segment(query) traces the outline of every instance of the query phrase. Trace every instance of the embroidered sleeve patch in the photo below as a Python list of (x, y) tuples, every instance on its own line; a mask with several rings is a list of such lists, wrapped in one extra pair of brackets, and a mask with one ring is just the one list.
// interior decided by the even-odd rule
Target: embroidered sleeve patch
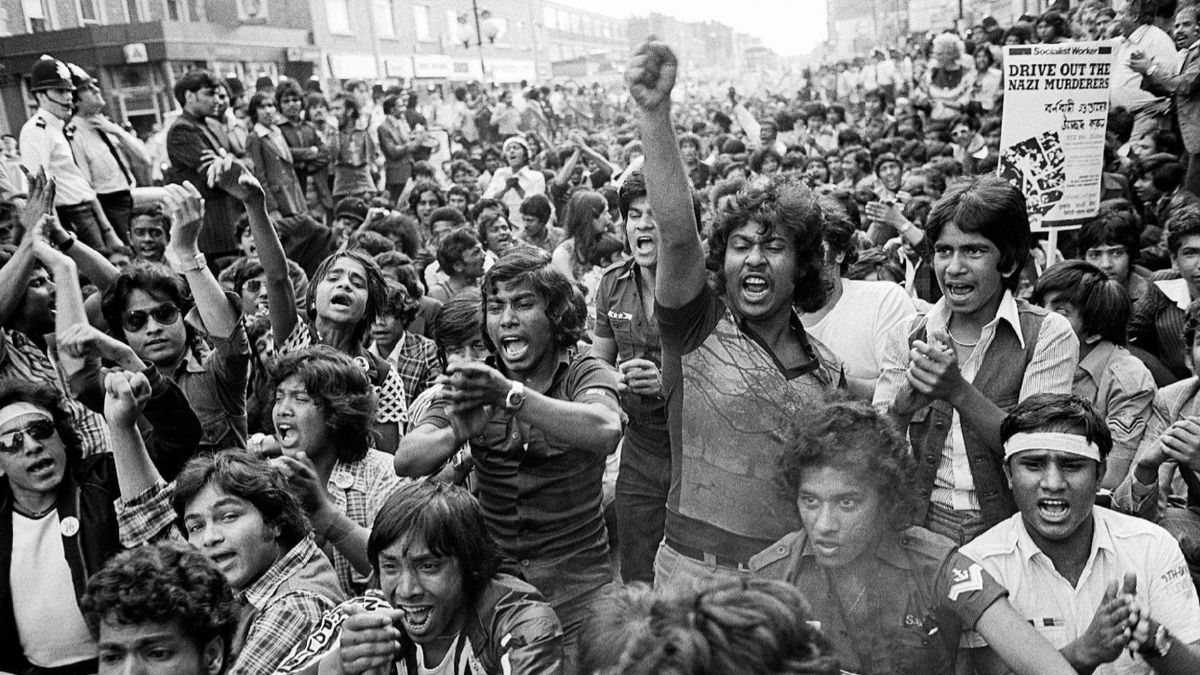
[(973, 563), (965, 570), (956, 567), (952, 568), (952, 578), (954, 583), (949, 587), (948, 598), (954, 603), (961, 594), (983, 590), (983, 584), (982, 567), (977, 563)]

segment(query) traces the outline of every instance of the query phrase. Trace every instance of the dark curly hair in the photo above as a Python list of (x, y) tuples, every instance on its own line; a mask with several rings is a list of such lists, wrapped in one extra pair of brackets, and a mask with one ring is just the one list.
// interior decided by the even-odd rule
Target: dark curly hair
[(86, 591), (80, 601), (80, 608), (93, 636), (99, 639), (101, 622), (124, 625), (155, 624), (174, 624), (184, 631), (200, 653), (215, 638), (222, 640), (222, 663), (228, 663), (239, 614), (239, 606), (225, 577), (196, 549), (183, 543), (166, 541), (120, 552), (110, 558), (103, 568), (88, 580)]
[(497, 352), (497, 346), (492, 342), (487, 329), (488, 301), (496, 292), (496, 284), (501, 283), (515, 284), (525, 282), (545, 301), (547, 316), (554, 330), (553, 341), (558, 348), (576, 345), (586, 330), (586, 309), (579, 311), (583, 301), (572, 281), (551, 265), (551, 259), (548, 253), (536, 247), (515, 247), (503, 255), (486, 273), (481, 286), (484, 323), (483, 337), (489, 350)]
[(343, 258), (349, 258), (362, 265), (365, 275), (367, 295), (363, 316), (356, 325), (352, 334), (352, 344), (361, 344), (368, 330), (378, 315), (380, 306), (384, 300), (386, 292), (386, 280), (379, 266), (368, 252), (360, 249), (347, 249), (335, 253), (326, 258), (315, 270), (308, 285), (306, 306), (309, 322), (316, 318), (316, 293), (321, 281), (326, 277), (336, 262)]
[(278, 541), (286, 549), (292, 548), (311, 532), (311, 527), (302, 507), (285, 477), (266, 460), (239, 449), (229, 449), (214, 453), (201, 454), (189, 460), (177, 477), (172, 502), (181, 531), (187, 532), (184, 519), (187, 507), (208, 484), (229, 495), (245, 500), (261, 513), (264, 522), (279, 529)]
[(348, 463), (359, 461), (365, 456), (370, 446), (371, 424), (377, 408), (377, 399), (366, 373), (347, 355), (327, 345), (316, 345), (278, 356), (272, 365), (269, 386), (274, 392), (283, 381), (294, 375), (303, 383), (306, 390), (326, 417), (324, 424), (330, 435), (330, 445), (336, 448), (339, 460)]
[(782, 495), (790, 502), (795, 503), (804, 476), (807, 472), (828, 467), (844, 470), (860, 477), (878, 490), (891, 527), (898, 530), (908, 526), (916, 504), (915, 467), (907, 441), (890, 420), (865, 401), (845, 400), (836, 395), (830, 395), (827, 401), (798, 412), (794, 417), (786, 435), (786, 447), (779, 460), (779, 475), (777, 483)]
[(644, 584), (635, 584), (615, 590), (595, 602), (582, 636), (580, 656), (581, 672), (605, 672), (612, 668), (624, 675), (836, 675), (840, 672), (830, 643), (810, 622), (811, 606), (796, 587), (784, 581), (747, 577), (737, 580), (712, 583), (700, 588), (684, 586), (654, 591)]
[[(64, 446), (67, 470), (73, 473), (83, 457), (82, 441), (75, 429), (70, 416), (65, 406), (66, 398), (51, 385), (13, 377), (0, 378), (0, 409), (19, 402), (28, 403), (41, 407), (50, 413), (55, 429)], [(8, 489), (8, 479), (0, 475), (0, 485), (6, 493)]]
[[(171, 302), (179, 308), (181, 315), (186, 315), (194, 305), (194, 300), (187, 284), (183, 278), (164, 264), (145, 261), (135, 261), (123, 268), (108, 289), (104, 291), (101, 301), (101, 311), (111, 335), (122, 341), (127, 341), (121, 317), (134, 290), (140, 290), (157, 298)], [(193, 329), (185, 323), (189, 344), (193, 338)]]
[(423, 480), (403, 485), (391, 493), (376, 515), (367, 543), (368, 557), (377, 577), (380, 573), (380, 554), (384, 549), (398, 541), (422, 541), (433, 555), (456, 558), (461, 566), (466, 594), (469, 604), (500, 568), (500, 551), (488, 530), (479, 503), (466, 489), (447, 483), (431, 480)]
[(720, 295), (725, 293), (724, 263), (729, 239), (733, 232), (748, 224), (754, 223), (764, 232), (775, 230), (790, 239), (796, 254), (796, 275), (794, 281), (793, 303), (805, 312), (813, 312), (824, 305), (826, 295), (822, 282), (821, 271), (823, 259), (822, 237), (824, 216), (811, 190), (796, 177), (784, 173), (766, 180), (755, 181), (739, 191), (727, 210), (718, 211), (712, 228), (706, 265), (715, 275), (715, 289)]

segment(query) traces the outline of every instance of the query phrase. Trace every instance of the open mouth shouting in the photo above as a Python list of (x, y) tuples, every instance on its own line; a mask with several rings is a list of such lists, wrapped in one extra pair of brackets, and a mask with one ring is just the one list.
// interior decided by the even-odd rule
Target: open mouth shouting
[(963, 302), (969, 299), (974, 289), (973, 285), (954, 282), (946, 282), (945, 289), (946, 294), (949, 299), (956, 302)]
[(1066, 522), (1069, 519), (1071, 512), (1070, 502), (1060, 499), (1044, 498), (1037, 501), (1038, 516), (1044, 521), (1048, 523), (1057, 524)]
[(520, 361), (525, 357), (529, 350), (529, 344), (524, 338), (513, 336), (501, 338), (500, 343), (501, 354), (506, 362), (510, 363)]
[(406, 605), (398, 607), (403, 613), (402, 623), (403, 621), (405, 631), (413, 638), (424, 636), (431, 627), (431, 619), (434, 609), (434, 605)]
[(653, 237), (648, 235), (640, 235), (635, 238), (634, 249), (635, 254), (648, 255), (653, 253), (655, 249), (655, 241)]
[(296, 428), (291, 423), (276, 423), (276, 435), (278, 439), (280, 447), (289, 449), (294, 448), (300, 444), (300, 436)]
[(768, 299), (771, 289), (771, 284), (769, 279), (761, 274), (751, 273), (742, 277), (741, 282), (741, 294), (748, 303), (753, 304), (761, 303)]

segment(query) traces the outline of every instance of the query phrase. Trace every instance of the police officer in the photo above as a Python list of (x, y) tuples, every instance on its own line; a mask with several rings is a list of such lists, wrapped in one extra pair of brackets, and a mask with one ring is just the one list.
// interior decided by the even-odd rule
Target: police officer
[(131, 189), (136, 186), (135, 167), (149, 167), (150, 157), (141, 141), (112, 121), (103, 113), (105, 101), (97, 81), (78, 65), (69, 62), (68, 66), (75, 89), (74, 93), (75, 113), (68, 126), (75, 128), (70, 142), (78, 167), (97, 193), (97, 198), (106, 216), (119, 236), (128, 243), (130, 217), (134, 204)]
[(63, 226), (74, 233), (86, 244), (99, 250), (121, 245), (98, 200), (96, 193), (76, 162), (70, 143), (76, 129), (68, 123), (74, 113), (74, 86), (67, 64), (44, 54), (31, 70), (31, 88), (39, 108), (23, 126), (20, 135), (21, 166), (32, 174), (44, 169), (46, 174), (56, 180), (55, 206), (58, 217)]

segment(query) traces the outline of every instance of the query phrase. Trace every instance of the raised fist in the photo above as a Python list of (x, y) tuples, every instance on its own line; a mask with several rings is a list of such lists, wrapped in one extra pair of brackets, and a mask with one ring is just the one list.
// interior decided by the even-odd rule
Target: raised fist
[(658, 111), (669, 106), (671, 92), (675, 84), (678, 70), (678, 61), (672, 50), (665, 44), (650, 38), (636, 49), (625, 74), (625, 79), (631, 95), (640, 107), (647, 112)]

